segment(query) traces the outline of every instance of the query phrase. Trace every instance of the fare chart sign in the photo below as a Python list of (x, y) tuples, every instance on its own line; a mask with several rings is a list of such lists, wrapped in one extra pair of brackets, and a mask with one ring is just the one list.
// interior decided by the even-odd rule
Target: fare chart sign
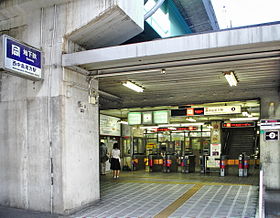
[(6, 35), (2, 35), (2, 51), (3, 49), (1, 64), (3, 69), (7, 71), (16, 76), (17, 76), (33, 80), (42, 80), (42, 52), (37, 49), (10, 37)]

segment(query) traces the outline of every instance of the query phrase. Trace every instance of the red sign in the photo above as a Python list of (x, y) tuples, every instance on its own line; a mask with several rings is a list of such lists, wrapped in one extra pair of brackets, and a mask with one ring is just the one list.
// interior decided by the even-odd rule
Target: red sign
[(238, 128), (251, 127), (255, 127), (255, 123), (253, 122), (247, 122), (245, 123), (225, 123), (223, 124), (223, 128)]
[(194, 114), (194, 108), (187, 108), (187, 116), (193, 116)]
[(189, 131), (196, 130), (199, 128), (196, 126), (190, 126), (188, 127), (175, 127), (171, 129), (167, 128), (157, 128), (156, 132), (157, 131), (158, 132), (173, 131), (171, 130), (182, 131)]
[(194, 115), (204, 115), (204, 108), (194, 108)]

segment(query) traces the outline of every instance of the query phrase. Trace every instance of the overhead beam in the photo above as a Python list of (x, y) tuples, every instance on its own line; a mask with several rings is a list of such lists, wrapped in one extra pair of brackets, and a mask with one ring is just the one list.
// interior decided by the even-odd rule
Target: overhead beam
[[(200, 34), (193, 34), (185, 36), (165, 39), (146, 42), (127, 45), (95, 49), (68, 54), (64, 54), (62, 57), (62, 65), (65, 67), (79, 65), (84, 65), (86, 68), (88, 64), (97, 69), (101, 69), (104, 68), (104, 64), (119, 65), (129, 61), (132, 64), (155, 62), (155, 60), (161, 61), (173, 59), (175, 60), (185, 55), (205, 53), (207, 51), (208, 55), (211, 48), (213, 52), (220, 49), (226, 51), (230, 54), (232, 50), (241, 50), (250, 49), (254, 50), (261, 47), (265, 52), (266, 47), (273, 47), (274, 44), (280, 42), (280, 22), (268, 25), (261, 25), (243, 28), (238, 28), (222, 31)], [(255, 44), (261, 44), (258, 46)]]

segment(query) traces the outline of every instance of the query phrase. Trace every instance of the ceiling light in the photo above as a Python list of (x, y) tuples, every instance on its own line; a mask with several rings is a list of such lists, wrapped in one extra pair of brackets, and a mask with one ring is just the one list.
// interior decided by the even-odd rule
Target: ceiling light
[(228, 71), (230, 72), (224, 72), (224, 75), (228, 82), (230, 86), (237, 86), (237, 82), (238, 82), (235, 75), (233, 71)]
[(141, 126), (140, 129), (153, 129), (158, 128), (158, 126)]
[(247, 118), (231, 118), (230, 121), (248, 121), (259, 120), (259, 118), (257, 117), (249, 117)]
[(200, 126), (205, 124), (203, 123), (183, 123), (185, 124), (181, 124), (181, 126)]
[(192, 122), (196, 122), (196, 120), (192, 118), (186, 118), (186, 120)]
[(118, 123), (128, 125), (128, 122), (126, 121), (118, 121)]
[(157, 126), (161, 128), (162, 127), (179, 127), (182, 125), (180, 124), (165, 124)]
[(123, 82), (122, 85), (126, 86), (128, 88), (133, 90), (134, 91), (138, 92), (142, 92), (145, 90), (143, 88), (138, 85), (136, 85), (136, 84), (129, 81), (125, 81), (127, 82)]

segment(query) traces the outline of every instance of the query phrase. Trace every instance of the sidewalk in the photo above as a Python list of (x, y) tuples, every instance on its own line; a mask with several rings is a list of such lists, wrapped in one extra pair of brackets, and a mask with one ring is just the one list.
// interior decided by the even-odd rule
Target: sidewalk
[(20, 209), (6, 207), (0, 206), (0, 218), (61, 218), (64, 216), (54, 215), (47, 213), (31, 211)]

